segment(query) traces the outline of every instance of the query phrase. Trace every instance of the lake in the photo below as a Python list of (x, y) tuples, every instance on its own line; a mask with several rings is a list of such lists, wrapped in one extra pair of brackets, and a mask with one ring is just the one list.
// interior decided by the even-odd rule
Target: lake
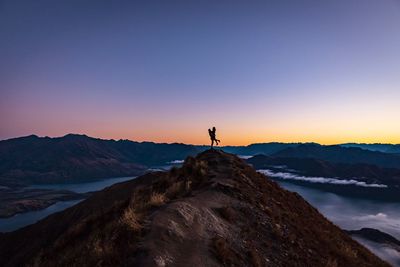
[[(54, 204), (44, 209), (36, 211), (32, 211), (15, 215), (9, 218), (0, 218), (0, 232), (6, 232), (13, 231), (20, 228), (36, 222), (55, 212), (61, 211), (78, 203), (83, 200), (75, 200), (71, 201), (61, 201)], [(120, 177), (118, 178), (112, 178), (101, 180), (96, 181), (88, 183), (72, 184), (60, 184), (38, 185), (31, 186), (28, 188), (53, 189), (59, 190), (61, 189), (73, 191), (79, 193), (83, 193), (101, 190), (116, 183), (118, 183), (133, 179), (136, 177)]]
[(83, 183), (79, 183), (73, 184), (75, 183), (67, 184), (56, 184), (34, 185), (27, 187), (29, 188), (47, 189), (62, 190), (68, 190), (79, 193), (84, 193), (88, 192), (101, 190), (116, 183), (122, 182), (136, 178), (134, 177), (120, 177), (118, 178), (111, 178), (99, 180), (93, 182)]

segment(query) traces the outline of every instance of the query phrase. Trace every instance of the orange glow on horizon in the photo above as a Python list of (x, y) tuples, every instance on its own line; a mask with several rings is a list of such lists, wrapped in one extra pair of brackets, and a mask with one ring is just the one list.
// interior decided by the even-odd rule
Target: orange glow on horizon
[[(312, 142), (324, 145), (330, 145), (346, 143), (375, 143), (400, 144), (400, 139), (398, 136), (382, 135), (374, 137), (362, 136), (358, 137), (358, 138), (350, 134), (346, 135), (332, 135), (323, 137), (315, 135), (291, 135), (290, 132), (273, 135), (249, 135), (247, 136), (238, 134), (234, 135), (225, 134), (222, 130), (218, 132), (217, 129), (217, 137), (222, 140), (220, 146), (244, 146), (257, 143), (282, 142), (283, 143), (308, 143)], [(154, 133), (150, 133), (147, 135), (133, 135), (121, 132), (117, 134), (108, 134), (103, 132), (91, 131), (87, 133), (82, 133), (94, 138), (121, 140), (119, 139), (127, 139), (132, 141), (143, 142), (168, 143), (180, 143), (198, 145), (209, 145), (210, 141), (208, 136), (207, 131), (193, 135), (177, 135), (177, 136), (162, 134), (158, 136)], [(49, 135), (53, 137), (63, 136), (64, 134), (59, 135)]]

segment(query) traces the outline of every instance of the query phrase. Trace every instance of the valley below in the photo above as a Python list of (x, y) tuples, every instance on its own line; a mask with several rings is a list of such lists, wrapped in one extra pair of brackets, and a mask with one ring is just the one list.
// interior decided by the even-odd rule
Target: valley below
[(0, 232), (9, 232), (34, 223), (43, 218), (56, 212), (61, 211), (76, 204), (90, 196), (93, 192), (98, 191), (117, 183), (127, 181), (136, 177), (118, 177), (114, 178), (103, 179), (96, 181), (83, 183), (63, 184), (49, 184), (33, 185), (21, 188), (9, 188), (6, 190), (3, 186), (0, 196)]
[(17, 214), (22, 213), (43, 209), (48, 207), (54, 204), (59, 201), (63, 201), (76, 200), (85, 198), (89, 195), (66, 190), (39, 189), (22, 187), (24, 188), (17, 188), (3, 187), (0, 191), (0, 218), (5, 218), (13, 216)]

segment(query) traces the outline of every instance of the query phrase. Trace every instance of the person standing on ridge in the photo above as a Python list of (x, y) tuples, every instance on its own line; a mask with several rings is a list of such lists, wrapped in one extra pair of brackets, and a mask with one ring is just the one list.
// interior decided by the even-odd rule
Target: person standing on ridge
[(216, 146), (217, 145), (218, 145), (220, 141), (219, 139), (216, 139), (216, 129), (214, 126), (212, 129), (208, 129), (209, 134), (211, 141), (211, 147), (212, 149), (215, 141)]

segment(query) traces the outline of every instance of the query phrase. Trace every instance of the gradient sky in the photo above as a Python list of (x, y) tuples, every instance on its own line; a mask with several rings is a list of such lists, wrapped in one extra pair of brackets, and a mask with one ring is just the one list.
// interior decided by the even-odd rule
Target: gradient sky
[(96, 137), (164, 142), (208, 143), (207, 128), (215, 125), (223, 145), (236, 145), (273, 141), (313, 141), (326, 144), (346, 142), (381, 142), (400, 143), (400, 0), (254, 1), (136, 1), (32, 0), (28, 1), (0, 0), (0, 139), (33, 134), (44, 136), (59, 136), (69, 133), (81, 133)]

